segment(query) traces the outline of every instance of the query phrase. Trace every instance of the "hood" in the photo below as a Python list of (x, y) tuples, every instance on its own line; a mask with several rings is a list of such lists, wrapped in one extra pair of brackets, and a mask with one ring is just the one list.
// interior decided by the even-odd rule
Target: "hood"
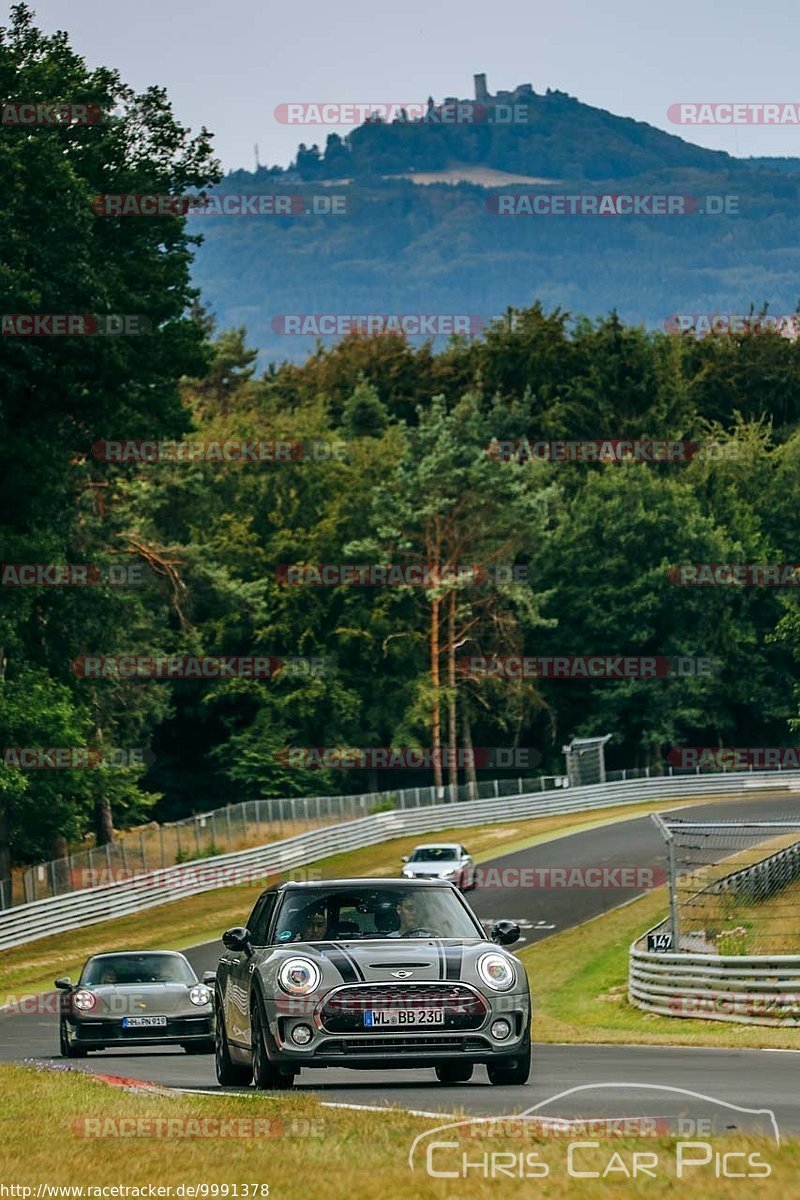
[(477, 948), (484, 950), (497, 948), (478, 936), (473, 939), (409, 939), (393, 938), (319, 943), (295, 944), (292, 950), (296, 953), (301, 946), (321, 957), (330, 968), (328, 974), (330, 983), (384, 982), (394, 983), (461, 979), (465, 958), (473, 957)]

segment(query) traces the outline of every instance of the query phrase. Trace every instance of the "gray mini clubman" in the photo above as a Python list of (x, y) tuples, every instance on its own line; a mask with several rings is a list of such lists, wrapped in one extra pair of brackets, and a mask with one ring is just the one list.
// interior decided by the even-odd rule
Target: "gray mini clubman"
[(508, 921), (496, 922), (490, 943), (470, 908), (452, 882), (357, 879), (309, 883), (283, 883), (261, 894), (245, 928), (230, 929), (222, 936), (226, 950), (216, 971), (216, 1072), (220, 1084), (274, 1089), (290, 1087), (301, 1068), (347, 1067), (361, 1069), (434, 1068), (441, 1083), (463, 1083), (470, 1079), (475, 1064), (485, 1063), (492, 1084), (524, 1084), (529, 1077), (531, 1003), (527, 975), (521, 963), (503, 947), (519, 940), (519, 927)]

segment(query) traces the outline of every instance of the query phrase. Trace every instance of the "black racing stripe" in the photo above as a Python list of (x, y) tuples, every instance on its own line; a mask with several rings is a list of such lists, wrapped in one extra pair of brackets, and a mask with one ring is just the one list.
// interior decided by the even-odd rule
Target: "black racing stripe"
[(337, 968), (344, 982), (351, 983), (363, 980), (362, 976), (353, 960), (343, 952), (341, 948), (331, 943), (315, 943), (312, 947), (317, 950)]
[(439, 979), (445, 979), (445, 972), (446, 962), (443, 943), (439, 940), (435, 942), (439, 963)]
[(462, 967), (463, 955), (463, 947), (459, 945), (447, 945), (444, 947), (446, 962), (446, 978), (449, 980), (460, 980)]
[(341, 955), (348, 961), (352, 969), (355, 973), (356, 978), (360, 981), (365, 981), (365, 976), (357, 960), (343, 947), (340, 946), (336, 948)]

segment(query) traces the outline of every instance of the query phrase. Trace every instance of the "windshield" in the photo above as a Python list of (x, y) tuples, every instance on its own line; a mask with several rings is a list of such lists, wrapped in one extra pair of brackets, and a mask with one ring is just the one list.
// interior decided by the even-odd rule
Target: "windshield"
[(457, 853), (455, 847), (419, 847), (413, 853), (409, 861), (418, 862), (430, 862), (434, 863), (448, 861), (453, 861), (457, 859)]
[(196, 977), (186, 961), (181, 956), (143, 953), (111, 955), (93, 959), (87, 963), (80, 981), (85, 985), (163, 983), (196, 983)]
[(440, 888), (390, 889), (365, 886), (357, 889), (316, 889), (312, 897), (308, 893), (286, 892), (278, 912), (274, 941), (280, 944), (301, 941), (317, 941), (411, 937), (474, 938), (483, 936), (454, 892)]

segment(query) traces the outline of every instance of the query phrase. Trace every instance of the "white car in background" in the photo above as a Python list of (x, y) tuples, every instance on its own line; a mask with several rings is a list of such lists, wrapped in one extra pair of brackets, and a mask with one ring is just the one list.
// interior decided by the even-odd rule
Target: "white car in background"
[(464, 846), (453, 843), (429, 843), (416, 846), (411, 855), (403, 858), (402, 878), (441, 879), (453, 882), (462, 892), (475, 887), (475, 866), (471, 857)]

